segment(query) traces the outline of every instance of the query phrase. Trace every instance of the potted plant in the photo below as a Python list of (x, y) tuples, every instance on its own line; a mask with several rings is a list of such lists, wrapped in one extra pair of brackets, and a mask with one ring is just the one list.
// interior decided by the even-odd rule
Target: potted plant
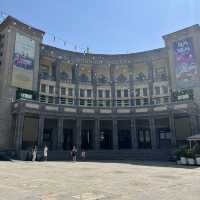
[(189, 165), (195, 165), (195, 155), (193, 150), (192, 149), (188, 149), (187, 152), (187, 161)]
[(177, 159), (177, 164), (179, 164), (186, 165), (187, 163), (187, 157), (186, 159), (187, 155), (187, 151), (186, 147), (179, 147), (181, 148), (177, 149), (176, 153)]
[(193, 148), (193, 149), (195, 156), (196, 164), (199, 165), (200, 165), (200, 144), (198, 143), (196, 143)]

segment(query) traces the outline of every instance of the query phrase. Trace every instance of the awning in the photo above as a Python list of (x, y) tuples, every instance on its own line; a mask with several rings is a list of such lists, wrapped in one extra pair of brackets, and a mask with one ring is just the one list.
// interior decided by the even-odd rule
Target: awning
[(198, 135), (194, 135), (187, 138), (188, 141), (200, 141), (200, 134), (196, 134)]

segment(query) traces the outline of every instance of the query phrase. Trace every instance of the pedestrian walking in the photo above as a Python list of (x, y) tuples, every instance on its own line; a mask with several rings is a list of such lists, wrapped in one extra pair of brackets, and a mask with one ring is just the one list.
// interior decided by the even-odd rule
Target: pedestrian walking
[(76, 161), (77, 150), (75, 146), (73, 146), (73, 148), (71, 152), (72, 157), (73, 161)]
[(47, 161), (48, 155), (48, 149), (47, 145), (45, 145), (43, 155), (44, 153), (44, 161)]
[(32, 160), (33, 162), (36, 161), (37, 155), (37, 146), (35, 146), (32, 151)]
[(86, 157), (86, 153), (84, 149), (83, 149), (81, 153), (81, 157), (83, 161), (84, 161)]

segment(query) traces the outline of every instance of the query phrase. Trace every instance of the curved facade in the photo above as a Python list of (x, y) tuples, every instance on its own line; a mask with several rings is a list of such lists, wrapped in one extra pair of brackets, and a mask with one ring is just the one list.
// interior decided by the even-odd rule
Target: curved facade
[(14, 148), (19, 154), (29, 149), (34, 145), (41, 147), (46, 143), (52, 152), (52, 157), (61, 159), (63, 152), (71, 149), (74, 144), (80, 149), (88, 150), (88, 156), (92, 158), (113, 158), (119, 155), (123, 157), (127, 155), (153, 158), (153, 156), (162, 157), (158, 152), (165, 152), (184, 142), (186, 137), (197, 133), (199, 129), (199, 100), (200, 94), (199, 57), (200, 31), (199, 26), (195, 25), (177, 32), (164, 36), (166, 47), (145, 52), (129, 54), (111, 55), (81, 53), (68, 51), (42, 44), (42, 36), (46, 33), (27, 25), (9, 16), (0, 26), (2, 48), (1, 65), (1, 112), (0, 132), (2, 139), (0, 145), (1, 149)]

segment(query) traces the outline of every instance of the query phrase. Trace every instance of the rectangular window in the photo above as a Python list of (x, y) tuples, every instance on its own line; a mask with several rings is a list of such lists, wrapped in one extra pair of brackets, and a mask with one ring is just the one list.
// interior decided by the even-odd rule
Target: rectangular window
[(68, 105), (73, 105), (73, 100), (74, 99), (70, 98), (68, 100)]
[(102, 90), (98, 90), (98, 97), (101, 98), (103, 97), (103, 91)]
[(105, 92), (105, 96), (106, 98), (110, 98), (110, 90), (106, 90)]
[(92, 101), (93, 100), (89, 99), (87, 101), (87, 106), (92, 106)]
[(129, 105), (129, 100), (124, 100), (124, 106), (128, 107)]
[(144, 98), (144, 105), (148, 105), (148, 98)]
[(168, 94), (168, 87), (164, 85), (162, 87), (163, 94)]
[(54, 86), (51, 86), (50, 84), (49, 89), (49, 94), (53, 94), (54, 92)]
[(91, 89), (87, 89), (87, 97), (91, 98), (92, 96), (92, 90)]
[(122, 106), (122, 101), (121, 100), (117, 100), (117, 106), (120, 107)]
[(54, 103), (54, 98), (50, 96), (48, 98), (48, 103)]
[(169, 103), (169, 98), (168, 97), (164, 97), (164, 103)]
[(68, 88), (68, 96), (73, 96), (73, 88)]
[(100, 100), (98, 101), (99, 107), (103, 107), (104, 105), (103, 100)]
[(66, 95), (66, 88), (62, 87), (61, 90), (61, 95)]
[(42, 95), (40, 95), (40, 102), (45, 103), (46, 103), (46, 96)]
[(135, 94), (136, 96), (140, 96), (140, 88), (136, 88), (138, 89), (135, 89)]
[(128, 89), (125, 89), (124, 92), (124, 97), (128, 97), (129, 96)]
[(111, 101), (110, 100), (106, 100), (106, 107), (110, 107)]
[(160, 95), (160, 87), (155, 87), (155, 93), (156, 95)]
[(84, 89), (80, 89), (80, 97), (85, 97), (85, 93), (84, 95), (85, 91)]
[(84, 106), (85, 104), (85, 100), (84, 99), (80, 99), (80, 106)]
[(160, 102), (160, 98), (155, 98), (155, 104), (160, 104), (161, 100)]
[(66, 99), (64, 98), (60, 98), (60, 103), (62, 104), (66, 104)]
[(148, 96), (148, 92), (147, 88), (143, 88), (143, 96)]
[(141, 100), (140, 99), (136, 99), (136, 106), (140, 106), (141, 104)]
[(41, 84), (41, 92), (46, 93), (46, 85), (45, 84)]
[(117, 97), (120, 98), (121, 96), (121, 90), (117, 90)]

